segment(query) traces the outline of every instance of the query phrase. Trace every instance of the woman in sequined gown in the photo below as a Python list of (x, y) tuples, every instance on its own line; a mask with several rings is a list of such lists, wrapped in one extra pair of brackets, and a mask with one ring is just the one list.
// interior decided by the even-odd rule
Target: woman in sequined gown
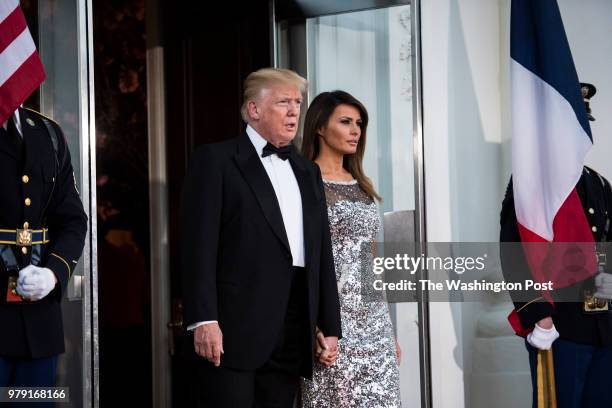
[[(341, 91), (320, 93), (312, 102), (305, 117), (302, 153), (319, 165), (324, 183), (341, 310), (342, 331), (343, 337), (338, 341), (337, 360), (335, 351), (318, 350), (319, 362), (315, 363), (312, 380), (304, 379), (302, 383), (302, 406), (307, 408), (314, 407), (388, 408), (401, 406), (399, 386), (399, 366), (400, 351), (394, 336), (387, 303), (382, 299), (375, 301), (364, 299), (366, 285), (362, 285), (361, 270), (365, 263), (371, 262), (372, 243), (376, 241), (380, 226), (380, 221), (375, 200), (380, 199), (371, 182), (363, 173), (361, 162), (364, 154), (368, 116), (365, 107), (348, 93)], [(324, 332), (317, 336), (318, 342), (324, 342)]]

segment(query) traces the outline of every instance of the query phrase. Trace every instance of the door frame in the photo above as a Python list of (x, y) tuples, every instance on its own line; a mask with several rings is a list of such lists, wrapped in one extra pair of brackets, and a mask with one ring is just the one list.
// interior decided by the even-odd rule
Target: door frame
[[(413, 137), (415, 188), (415, 241), (425, 252), (427, 239), (426, 195), (425, 186), (425, 150), (423, 123), (422, 59), (421, 38), (421, 0), (411, 0), (412, 32), (411, 38), (413, 56), (412, 60), (413, 112)], [(419, 356), (420, 364), (421, 408), (432, 408), (432, 389), (431, 382), (432, 378), (430, 332), (430, 317), (428, 291), (422, 289), (419, 294), (418, 311), (418, 326), (420, 350)], [(419, 272), (419, 279), (428, 279), (428, 271), (422, 268)]]
[[(147, 79), (149, 107), (149, 141), (150, 181), (156, 181), (159, 188), (150, 188), (151, 240), (152, 347), (153, 403), (156, 408), (171, 407), (171, 378), (168, 329), (167, 324), (170, 320), (171, 301), (169, 291), (169, 281), (167, 213), (168, 209), (166, 181), (165, 112), (164, 97), (163, 44), (159, 43), (161, 22), (159, 0), (147, 0), (147, 37), (152, 34), (152, 42), (147, 44)], [(415, 194), (415, 238), (423, 247), (426, 242), (426, 215), (422, 85), (421, 22), (421, 0), (401, 1), (388, 1), (383, 6), (379, 0), (371, 5), (352, 10), (336, 10), (346, 12), (404, 4), (410, 4), (412, 20), (412, 46), (413, 126), (412, 133), (414, 154)], [(421, 407), (432, 408), (429, 306), (427, 293), (423, 292), (418, 303), (420, 367)], [(280, 38), (282, 34), (278, 23), (279, 7), (284, 7), (290, 2), (279, 0), (269, 0), (270, 8), (269, 18), (270, 34), (271, 64), (276, 67), (283, 65), (283, 57)], [(299, 62), (297, 67), (290, 67), (303, 75), (307, 75), (306, 58), (298, 53), (292, 57)], [(306, 39), (305, 26), (297, 22), (293, 35)], [(421, 271), (420, 279), (426, 279), (426, 271)]]
[(152, 408), (166, 408), (172, 406), (172, 369), (170, 351), (170, 332), (168, 324), (171, 320), (170, 265), (169, 258), (169, 221), (167, 153), (166, 146), (166, 109), (164, 55), (164, 49), (162, 27), (162, 0), (145, 0), (146, 18), (146, 43), (147, 99), (149, 192), (150, 248), (151, 335), (151, 366)]
[[(69, 401), (76, 406), (99, 408), (99, 357), (98, 304), (97, 232), (96, 169), (96, 141), (94, 75), (92, 0), (75, 0), (77, 47), (78, 113), (79, 120), (78, 129), (80, 150), (72, 153), (73, 162), (80, 167), (79, 190), (84, 209), (88, 217), (88, 229), (80, 262), (83, 266), (82, 275), (73, 274), (69, 282), (67, 297), (80, 298), (82, 311), (82, 322), (81, 367), (83, 400), (79, 402)], [(54, 104), (46, 101), (44, 82), (40, 89), (40, 112), (54, 117)], [(71, 353), (69, 346), (65, 352)], [(46, 50), (39, 50), (43, 55)], [(64, 322), (66, 327), (71, 322)], [(47, 4), (48, 8), (54, 6)]]
[(79, 28), (78, 32), (79, 50), (79, 77), (81, 97), (80, 107), (81, 111), (81, 133), (83, 137), (81, 156), (82, 163), (88, 163), (88, 178), (83, 175), (81, 191), (90, 193), (82, 196), (84, 206), (88, 212), (89, 222), (89, 230), (83, 255), (84, 265), (84, 281), (82, 282), (84, 331), (83, 338), (83, 343), (84, 406), (99, 408), (99, 338), (98, 315), (98, 269), (97, 244), (96, 151), (95, 98), (94, 73), (93, 22), (92, 0), (78, 0), (77, 8)]

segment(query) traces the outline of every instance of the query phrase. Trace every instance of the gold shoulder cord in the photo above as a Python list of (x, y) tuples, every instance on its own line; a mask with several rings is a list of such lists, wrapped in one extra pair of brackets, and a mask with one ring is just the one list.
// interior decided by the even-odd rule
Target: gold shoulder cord
[(517, 314), (519, 312), (529, 305), (543, 298), (544, 297), (539, 297), (530, 301), (525, 304), (520, 308), (517, 310)]
[(55, 257), (59, 259), (64, 263), (68, 270), (68, 275), (70, 278), (72, 271), (67, 261), (62, 257), (54, 253), (50, 253), (50, 255)]
[(26, 107), (22, 107), (25, 109), (29, 111), (39, 115), (52, 122), (59, 126), (59, 125), (55, 120), (40, 112), (33, 109)]

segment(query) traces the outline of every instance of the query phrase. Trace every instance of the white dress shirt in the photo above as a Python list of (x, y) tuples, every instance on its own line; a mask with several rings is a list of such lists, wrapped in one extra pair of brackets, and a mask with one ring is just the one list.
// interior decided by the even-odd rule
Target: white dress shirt
[[(282, 219), (288, 240), (293, 262), (293, 266), (301, 267), (305, 267), (304, 235), (303, 224), (302, 201), (298, 183), (289, 160), (282, 160), (275, 153), (266, 157), (262, 157), (263, 149), (268, 142), (249, 125), (245, 130), (260, 159), (274, 189), (275, 193), (281, 212)], [(192, 324), (187, 329), (192, 330), (201, 325), (211, 323), (215, 323), (218, 321), (205, 321)]]
[[(16, 126), (20, 135), (23, 135), (22, 131), (21, 126), (19, 111), (20, 110), (16, 110), (13, 115), (13, 118)], [(8, 122), (8, 120), (2, 125), (5, 130), (7, 130)]]

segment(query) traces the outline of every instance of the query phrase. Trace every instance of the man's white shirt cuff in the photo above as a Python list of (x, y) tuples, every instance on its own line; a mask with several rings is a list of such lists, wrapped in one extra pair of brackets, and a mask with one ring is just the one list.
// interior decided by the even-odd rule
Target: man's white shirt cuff
[(204, 325), (214, 323), (218, 323), (218, 321), (214, 320), (210, 320), (212, 321), (204, 321), (196, 323), (193, 324), (187, 327), (188, 332), (189, 331), (192, 331), (198, 327)]

